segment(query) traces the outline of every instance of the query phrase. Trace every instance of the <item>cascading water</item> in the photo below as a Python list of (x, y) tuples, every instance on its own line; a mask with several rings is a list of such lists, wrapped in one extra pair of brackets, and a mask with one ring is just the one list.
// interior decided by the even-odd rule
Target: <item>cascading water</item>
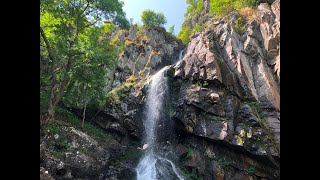
[(146, 105), (146, 109), (145, 114), (146, 116), (143, 122), (144, 127), (146, 135), (146, 141), (152, 152), (154, 149), (154, 145), (156, 141), (156, 134), (155, 129), (159, 121), (162, 108), (165, 94), (167, 89), (167, 80), (164, 76), (163, 72), (168, 68), (164, 66), (164, 68), (154, 75), (148, 91)]
[[(179, 173), (173, 162), (166, 158), (160, 156), (158, 151), (155, 147), (157, 142), (157, 134), (156, 130), (158, 126), (161, 117), (163, 113), (163, 104), (168, 87), (167, 86), (167, 78), (163, 75), (168, 66), (166, 66), (154, 75), (151, 83), (147, 93), (145, 116), (143, 123), (146, 136), (144, 140), (146, 144), (146, 153), (139, 163), (136, 169), (137, 173), (137, 180), (157, 180), (164, 179), (162, 180), (174, 179), (185, 180)], [(182, 58), (182, 50), (179, 57), (179, 62)]]
[(181, 50), (180, 52), (178, 61), (175, 63), (176, 66), (181, 62), (183, 58), (183, 54), (184, 50)]

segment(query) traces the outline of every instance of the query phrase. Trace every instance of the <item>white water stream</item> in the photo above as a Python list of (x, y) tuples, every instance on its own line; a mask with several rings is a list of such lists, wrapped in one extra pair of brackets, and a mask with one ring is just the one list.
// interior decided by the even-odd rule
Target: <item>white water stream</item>
[[(164, 74), (164, 73), (168, 66), (163, 68), (152, 77), (152, 80), (147, 93), (145, 116), (143, 123), (146, 136), (145, 138), (146, 146), (146, 153), (139, 163), (136, 169), (137, 173), (137, 180), (158, 180), (162, 179), (164, 180), (175, 179), (184, 180), (184, 178), (179, 174), (178, 170), (172, 161), (166, 158), (158, 156), (155, 146), (157, 142), (157, 129), (159, 121), (162, 115), (163, 103), (165, 99), (165, 95), (168, 89), (167, 84), (167, 79)], [(183, 51), (180, 52), (178, 63), (182, 58)]]

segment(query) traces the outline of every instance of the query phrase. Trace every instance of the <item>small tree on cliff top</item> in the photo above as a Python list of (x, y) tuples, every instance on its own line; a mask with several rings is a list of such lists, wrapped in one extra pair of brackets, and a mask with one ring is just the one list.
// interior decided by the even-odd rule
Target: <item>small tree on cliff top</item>
[(167, 22), (165, 17), (163, 13), (157, 13), (152, 10), (144, 10), (142, 13), (141, 18), (144, 25), (151, 26), (163, 26)]

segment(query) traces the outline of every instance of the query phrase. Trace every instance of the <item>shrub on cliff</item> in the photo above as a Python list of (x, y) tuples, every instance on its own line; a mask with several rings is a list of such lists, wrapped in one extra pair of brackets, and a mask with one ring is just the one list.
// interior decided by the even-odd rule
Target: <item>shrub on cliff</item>
[(152, 10), (144, 10), (142, 13), (141, 18), (144, 25), (151, 26), (163, 26), (167, 22), (165, 17), (163, 13), (157, 13)]

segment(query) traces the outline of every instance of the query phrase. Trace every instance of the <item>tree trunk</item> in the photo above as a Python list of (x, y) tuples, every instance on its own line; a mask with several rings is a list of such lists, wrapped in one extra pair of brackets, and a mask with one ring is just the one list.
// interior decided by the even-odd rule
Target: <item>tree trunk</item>
[(85, 105), (83, 113), (82, 125), (82, 129), (83, 127), (85, 118), (86, 108), (87, 102), (85, 102)]
[(54, 93), (58, 87), (55, 71), (55, 61), (52, 49), (51, 48), (50, 44), (42, 28), (40, 26), (40, 32), (43, 39), (46, 45), (46, 48), (48, 52), (49, 60), (49, 64), (51, 65), (50, 69), (51, 73), (51, 86), (48, 103), (48, 108), (47, 113), (41, 120), (40, 118), (41, 123), (39, 124), (44, 125), (46, 125), (47, 124), (54, 119), (55, 113), (54, 97)]
[(71, 67), (71, 62), (72, 58), (70, 55), (67, 63), (64, 67), (65, 72), (64, 73), (61, 83), (58, 82), (56, 78), (55, 64), (55, 60), (53, 52), (49, 42), (42, 28), (40, 26), (40, 32), (42, 37), (45, 42), (48, 53), (50, 66), (51, 78), (51, 87), (49, 96), (47, 114), (39, 121), (43, 121), (39, 124), (44, 125), (45, 125), (49, 123), (54, 120), (55, 116), (55, 111), (57, 106), (64, 94), (65, 89), (68, 81), (68, 72), (70, 71)]

